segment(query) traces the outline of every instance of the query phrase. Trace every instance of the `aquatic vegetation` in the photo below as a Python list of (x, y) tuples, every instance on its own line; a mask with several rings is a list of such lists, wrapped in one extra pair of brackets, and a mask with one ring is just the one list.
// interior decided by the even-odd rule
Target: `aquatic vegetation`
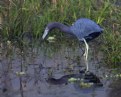
[(80, 87), (83, 88), (89, 88), (93, 86), (93, 83), (88, 83), (80, 82)]

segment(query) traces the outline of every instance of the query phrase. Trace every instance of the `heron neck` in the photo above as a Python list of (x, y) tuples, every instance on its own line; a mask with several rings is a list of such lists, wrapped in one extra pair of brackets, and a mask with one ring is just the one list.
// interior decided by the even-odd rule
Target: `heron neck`
[(49, 23), (47, 26), (47, 27), (49, 30), (50, 31), (55, 28), (59, 29), (61, 31), (69, 34), (73, 34), (73, 33), (70, 28), (70, 27), (58, 22), (52, 22), (53, 23)]

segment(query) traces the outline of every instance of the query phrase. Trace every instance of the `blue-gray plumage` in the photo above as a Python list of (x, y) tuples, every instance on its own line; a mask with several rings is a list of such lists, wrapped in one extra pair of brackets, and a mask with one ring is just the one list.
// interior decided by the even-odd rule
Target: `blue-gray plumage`
[(93, 21), (89, 19), (85, 18), (80, 18), (82, 19), (78, 19), (70, 28), (71, 29), (73, 34), (75, 34), (76, 37), (80, 40), (82, 40), (82, 38), (85, 38), (86, 41), (89, 41), (95, 38), (100, 35), (103, 29)]
[(86, 71), (88, 71), (88, 64), (87, 60), (88, 54), (88, 47), (89, 49), (87, 42), (97, 37), (102, 33), (103, 29), (97, 24), (93, 21), (89, 19), (85, 18), (81, 18), (79, 19), (71, 26), (67, 26), (61, 23), (57, 22), (52, 22), (47, 25), (43, 35), (42, 38), (42, 39), (46, 39), (45, 38), (52, 29), (56, 28), (60, 29), (60, 31), (70, 34), (78, 38), (79, 41), (83, 41), (85, 44), (86, 45), (85, 52), (84, 54), (87, 68)]

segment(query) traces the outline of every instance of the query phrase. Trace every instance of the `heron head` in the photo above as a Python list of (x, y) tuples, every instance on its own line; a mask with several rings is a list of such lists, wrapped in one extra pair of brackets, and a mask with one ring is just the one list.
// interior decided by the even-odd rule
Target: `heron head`
[(46, 28), (42, 37), (42, 39), (45, 39), (49, 31), (49, 30), (46, 26)]

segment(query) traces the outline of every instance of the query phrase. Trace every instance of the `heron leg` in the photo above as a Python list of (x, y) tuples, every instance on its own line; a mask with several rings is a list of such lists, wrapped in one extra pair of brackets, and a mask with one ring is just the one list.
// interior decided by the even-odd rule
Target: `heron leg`
[(85, 46), (85, 51), (84, 55), (86, 66), (86, 71), (90, 70), (89, 69), (88, 62), (88, 54), (89, 46), (84, 38), (83, 39), (83, 40), (85, 44), (86, 48)]

